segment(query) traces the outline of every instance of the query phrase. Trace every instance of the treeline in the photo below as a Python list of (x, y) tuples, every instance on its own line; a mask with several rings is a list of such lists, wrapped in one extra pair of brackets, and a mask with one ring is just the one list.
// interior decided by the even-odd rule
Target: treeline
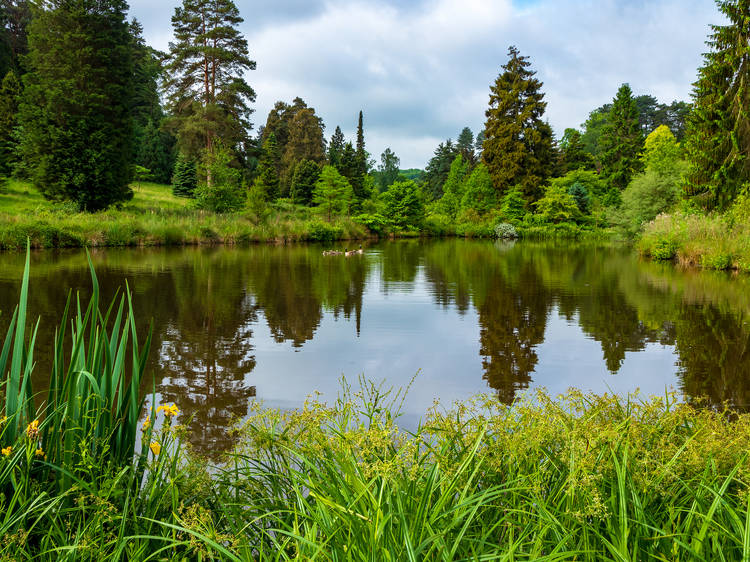
[(750, 169), (746, 160), (750, 144), (744, 85), (748, 71), (742, 37), (746, 9), (739, 0), (719, 0), (719, 10), (728, 17), (728, 25), (714, 26), (704, 64), (694, 88), (692, 104), (678, 100), (665, 105), (650, 95), (635, 96), (627, 83), (621, 86), (611, 102), (593, 110), (580, 129), (566, 129), (558, 141), (546, 119), (543, 86), (525, 56), (514, 46), (491, 89), (484, 127), (476, 136), (468, 127), (439, 145), (424, 170), (401, 171), (399, 157), (388, 147), (376, 162), (366, 149), (363, 112), (359, 112), (355, 139), (346, 139), (339, 125), (328, 139), (324, 122), (302, 98), (277, 102), (256, 134), (250, 121), (255, 93), (243, 77), (255, 66), (239, 28), (242, 18), (232, 0), (184, 0), (172, 18), (174, 40), (165, 54), (146, 45), (138, 21), (126, 22), (126, 1), (53, 0), (40, 7), (29, 1), (3, 0), (0, 110), (0, 173), (28, 179), (49, 199), (75, 201), (81, 209), (93, 211), (129, 200), (133, 178), (173, 184), (174, 194), (194, 198), (197, 207), (218, 212), (242, 212), (257, 223), (265, 221), (279, 202), (315, 208), (327, 222), (346, 215), (376, 233), (405, 230), (474, 235), (513, 235), (515, 230), (569, 233), (591, 228), (616, 226), (631, 236), (659, 214), (679, 207), (705, 210), (728, 209), (742, 192)]

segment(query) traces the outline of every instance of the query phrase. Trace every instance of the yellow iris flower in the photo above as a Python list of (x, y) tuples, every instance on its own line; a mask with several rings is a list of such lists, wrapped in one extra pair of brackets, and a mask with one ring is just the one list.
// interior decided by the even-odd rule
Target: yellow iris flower
[(157, 442), (152, 442), (150, 445), (150, 449), (155, 456), (159, 455), (161, 450), (161, 445)]

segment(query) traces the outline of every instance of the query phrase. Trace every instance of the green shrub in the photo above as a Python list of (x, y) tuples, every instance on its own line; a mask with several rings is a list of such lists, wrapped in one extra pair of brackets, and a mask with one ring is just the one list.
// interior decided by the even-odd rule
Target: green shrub
[(515, 227), (511, 224), (505, 223), (499, 223), (495, 225), (494, 230), (495, 236), (499, 239), (514, 239), (518, 238), (518, 234)]
[(304, 224), (305, 239), (309, 241), (328, 242), (342, 239), (343, 235), (343, 230), (339, 225), (317, 220), (309, 221)]

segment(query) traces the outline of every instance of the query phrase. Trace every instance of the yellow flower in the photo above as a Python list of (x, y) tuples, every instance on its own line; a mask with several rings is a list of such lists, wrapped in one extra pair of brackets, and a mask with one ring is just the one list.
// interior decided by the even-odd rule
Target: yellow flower
[(28, 437), (33, 439), (37, 437), (39, 432), (39, 420), (34, 420), (26, 427), (26, 433)]
[(155, 456), (160, 454), (161, 449), (161, 445), (157, 442), (152, 442), (150, 445), (150, 449)]
[(1, 451), (3, 456), (9, 457), (12, 452), (12, 447), (10, 446), (7, 447), (2, 449)]
[(144, 431), (148, 430), (151, 424), (150, 420), (150, 416), (147, 416), (147, 417), (143, 424), (142, 429)]
[(5, 424), (3, 423), (7, 422), (7, 416), (3, 416), (1, 420), (0, 418), (0, 424)]
[(42, 448), (40, 447), (41, 448), (37, 448), (35, 452), (35, 456), (39, 458), (45, 458), (46, 460), (46, 455)]
[(172, 404), (174, 405), (168, 406), (164, 405), (157, 407), (157, 414), (162, 411), (164, 411), (164, 415), (167, 417), (177, 416), (180, 412), (176, 405)]

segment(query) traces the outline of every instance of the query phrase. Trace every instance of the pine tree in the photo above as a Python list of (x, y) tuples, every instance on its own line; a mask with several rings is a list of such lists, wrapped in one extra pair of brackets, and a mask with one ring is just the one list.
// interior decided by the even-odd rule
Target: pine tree
[(457, 138), (456, 147), (463, 158), (468, 164), (470, 168), (473, 168), (476, 160), (476, 156), (474, 144), (474, 138), (473, 133), (469, 127), (464, 127)]
[(197, 173), (195, 161), (181, 152), (177, 159), (174, 169), (174, 174), (172, 180), (172, 191), (175, 196), (184, 197), (194, 197), (194, 193), (197, 186)]
[(256, 185), (256, 191), (263, 194), (266, 201), (274, 201), (279, 195), (279, 177), (278, 172), (280, 159), (279, 150), (275, 134), (271, 133), (265, 141), (263, 145), (262, 152), (257, 169), (258, 175), (253, 183)]
[(4, 77), (0, 86), (0, 176), (9, 176), (13, 169), (16, 160), (15, 151), (15, 147), (14, 130), (17, 124), (17, 116), (21, 92), (21, 84), (14, 70), (10, 70)]
[(468, 170), (468, 165), (459, 152), (452, 163), (448, 175), (443, 187), (443, 195), (439, 201), (438, 208), (441, 212), (453, 218), (455, 218), (459, 210), (464, 193), (464, 183)]
[(444, 186), (450, 171), (451, 166), (458, 152), (451, 139), (449, 139), (444, 143), (440, 143), (435, 151), (433, 156), (428, 163), (425, 174), (425, 188), (428, 194), (433, 200), (438, 200), (444, 195)]
[(341, 161), (345, 142), (345, 138), (339, 126), (337, 126), (328, 145), (328, 151), (327, 155), (329, 164), (340, 170)]
[(504, 219), (516, 223), (522, 221), (527, 212), (526, 207), (526, 203), (520, 188), (516, 186), (514, 186), (506, 192), (501, 202), (500, 212)]
[(363, 126), (363, 112), (360, 110), (358, 118), (356, 149), (355, 168), (353, 176), (349, 179), (356, 198), (359, 200), (365, 199), (369, 194), (365, 188), (365, 176), (367, 175), (369, 166), (368, 160), (369, 156), (365, 148), (365, 144)]
[(589, 214), (591, 201), (588, 192), (583, 184), (576, 182), (568, 188), (568, 192), (573, 198), (581, 214), (585, 215)]
[(173, 136), (159, 129), (153, 121), (149, 120), (143, 130), (137, 156), (136, 163), (141, 166), (150, 170), (155, 182), (165, 184), (169, 183), (173, 173), (175, 164), (174, 147), (175, 140)]
[[(249, 120), (252, 111), (248, 105), (255, 100), (255, 93), (243, 77), (244, 72), (255, 69), (255, 62), (249, 58), (247, 42), (237, 28), (243, 21), (233, 0), (183, 0), (182, 6), (176, 8), (172, 20), (175, 42), (171, 44), (167, 67), (169, 78), (166, 83), (170, 109), (174, 117), (171, 123), (176, 132), (180, 148), (195, 157), (212, 151), (215, 138), (221, 139), (225, 146), (233, 148), (246, 141), (251, 127)], [(208, 166), (207, 184), (211, 183), (210, 166)]]
[(562, 174), (579, 169), (593, 169), (594, 165), (593, 157), (586, 151), (583, 143), (581, 133), (575, 129), (570, 128), (565, 130), (564, 136), (560, 143), (561, 168)]
[(310, 205), (315, 185), (320, 176), (321, 170), (320, 166), (314, 161), (304, 159), (297, 163), (292, 179), (290, 196), (296, 204)]
[(549, 176), (554, 159), (553, 135), (549, 124), (542, 120), (546, 107), (541, 90), (543, 83), (534, 77), (536, 73), (529, 69), (528, 57), (521, 56), (517, 48), (511, 45), (508, 52), (509, 61), (502, 67), (504, 71), (500, 74), (491, 88), (489, 107), (486, 113), (485, 133), (486, 137), (483, 146), (483, 159), (489, 170), (495, 188), (500, 196), (513, 185), (520, 185), (528, 199), (537, 199), (541, 193), (541, 186)]
[(718, 9), (728, 21), (726, 25), (711, 25), (712, 32), (707, 42), (710, 51), (704, 55), (704, 62), (693, 90), (694, 109), (689, 120), (685, 146), (691, 167), (687, 180), (686, 193), (698, 199), (706, 208), (726, 208), (750, 179), (750, 94), (748, 87), (750, 79), (750, 0), (717, 0)]
[(29, 66), (19, 116), (19, 125), (23, 130), (21, 149), (25, 168), (30, 171), (32, 183), (49, 199), (73, 199), (83, 210), (94, 211), (130, 199), (133, 193), (129, 186), (133, 171), (133, 131), (129, 102), (132, 92), (132, 75), (131, 42), (125, 15), (127, 8), (126, 0), (101, 0), (95, 3), (84, 0), (51, 0), (47, 9), (38, 11), (29, 30), (29, 54), (26, 61)]
[(641, 170), (640, 154), (643, 148), (644, 139), (638, 118), (638, 110), (630, 88), (628, 84), (623, 84), (619, 89), (611, 107), (600, 141), (602, 149), (602, 175), (609, 183), (611, 187), (621, 191), (627, 186), (634, 174)]
[(299, 162), (303, 160), (309, 160), (321, 165), (325, 163), (325, 143), (322, 124), (320, 118), (316, 116), (314, 108), (305, 108), (295, 113), (289, 126), (288, 138), (281, 161), (280, 186), (282, 196), (288, 196), (290, 192), (292, 177)]
[(32, 18), (32, 2), (28, 0), (0, 0), (0, 76), (4, 76), (12, 69), (19, 77), (25, 73), (25, 65), (23, 60), (28, 51), (28, 31)]

